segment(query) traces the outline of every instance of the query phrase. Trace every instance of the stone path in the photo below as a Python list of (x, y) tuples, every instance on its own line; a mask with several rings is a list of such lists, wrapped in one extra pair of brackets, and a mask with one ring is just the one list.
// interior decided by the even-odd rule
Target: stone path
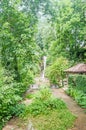
[(86, 130), (86, 114), (85, 114), (83, 109), (79, 107), (73, 99), (67, 95), (66, 94), (63, 89), (52, 89), (53, 94), (57, 97), (62, 99), (67, 105), (70, 111), (77, 116), (77, 118), (75, 124), (74, 123), (74, 128), (70, 129), (73, 130)]

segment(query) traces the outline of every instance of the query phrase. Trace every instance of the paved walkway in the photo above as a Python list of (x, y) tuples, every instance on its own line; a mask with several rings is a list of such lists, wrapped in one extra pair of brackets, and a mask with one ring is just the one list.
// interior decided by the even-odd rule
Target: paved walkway
[(66, 94), (63, 89), (52, 89), (53, 94), (57, 97), (62, 99), (67, 105), (70, 111), (77, 116), (77, 118), (75, 124), (74, 123), (74, 128), (70, 129), (73, 130), (86, 130), (86, 114), (85, 114), (83, 109), (79, 107), (73, 99), (67, 95)]

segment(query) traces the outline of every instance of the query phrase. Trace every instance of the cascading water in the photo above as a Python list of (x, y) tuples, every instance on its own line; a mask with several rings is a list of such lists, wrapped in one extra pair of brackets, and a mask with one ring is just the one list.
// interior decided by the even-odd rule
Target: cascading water
[[(35, 80), (36, 84), (32, 84), (31, 87), (31, 89), (35, 89), (33, 90), (38, 89), (40, 88), (38, 87), (42, 84), (44, 84), (42, 83), (47, 81), (45, 77), (45, 73), (46, 65), (46, 61), (47, 57), (45, 56), (44, 55), (41, 63), (41, 77), (37, 78), (35, 78)], [(41, 83), (41, 84), (40, 85), (40, 83)]]
[(42, 79), (45, 79), (45, 73), (46, 65), (46, 61), (47, 57), (45, 56), (43, 56), (43, 68), (42, 75)]

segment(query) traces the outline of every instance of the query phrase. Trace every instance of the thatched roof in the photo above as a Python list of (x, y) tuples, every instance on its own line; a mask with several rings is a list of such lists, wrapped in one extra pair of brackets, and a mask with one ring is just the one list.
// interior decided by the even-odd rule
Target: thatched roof
[(66, 70), (65, 71), (65, 72), (72, 73), (86, 73), (86, 64), (82, 63), (81, 63), (79, 64), (78, 64)]

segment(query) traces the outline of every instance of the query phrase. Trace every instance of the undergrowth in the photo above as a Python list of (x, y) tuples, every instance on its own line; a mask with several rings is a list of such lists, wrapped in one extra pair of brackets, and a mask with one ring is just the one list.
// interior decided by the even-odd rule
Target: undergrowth
[(66, 93), (72, 97), (77, 103), (78, 104), (83, 108), (86, 108), (86, 94), (76, 88), (74, 89), (73, 87), (69, 87), (67, 91), (66, 89)]
[(28, 106), (26, 108), (22, 114), (20, 114), (20, 117), (27, 120), (29, 117), (29, 120), (33, 122), (34, 129), (35, 128), (39, 130), (66, 130), (68, 128), (72, 127), (73, 123), (75, 119), (75, 116), (71, 114), (67, 108), (67, 107), (64, 102), (60, 99), (56, 98), (52, 96), (52, 93), (49, 88), (42, 88), (34, 97), (33, 102)]

